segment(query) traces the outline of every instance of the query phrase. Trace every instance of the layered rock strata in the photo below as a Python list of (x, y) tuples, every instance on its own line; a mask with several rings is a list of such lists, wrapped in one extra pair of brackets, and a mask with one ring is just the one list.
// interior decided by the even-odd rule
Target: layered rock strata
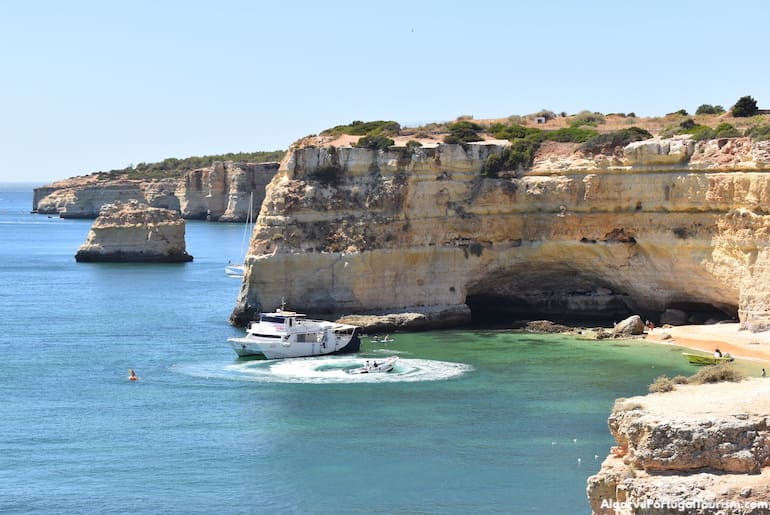
[(78, 249), (75, 259), (79, 262), (145, 262), (166, 263), (191, 261), (193, 257), (186, 252), (185, 233), (185, 223), (176, 212), (166, 209), (149, 207), (136, 201), (131, 201), (124, 203), (108, 204), (102, 207), (99, 217), (94, 222), (84, 244)]
[(291, 150), (267, 190), (247, 260), (247, 272), (231, 322), (244, 325), (259, 309), (272, 309), (285, 301), (291, 308), (321, 314), (429, 312), (435, 322), (446, 309), (452, 324), (463, 309), (469, 316), (491, 311), (521, 318), (602, 318), (616, 321), (636, 312), (654, 320), (667, 309), (681, 309), (700, 322), (739, 316), (745, 329), (768, 329), (767, 275), (770, 186), (770, 143), (739, 139), (698, 142), (682, 139), (642, 141), (595, 155), (579, 152), (573, 143), (545, 143), (530, 170), (505, 173), (496, 179), (480, 174), (487, 157), (503, 152), (509, 143), (501, 141), (378, 150), (344, 147), (308, 147)]
[(94, 218), (99, 215), (101, 207), (107, 204), (135, 199), (149, 206), (174, 210), (186, 219), (201, 219), (226, 222), (245, 222), (249, 209), (249, 201), (253, 201), (252, 210), (257, 213), (264, 197), (266, 186), (278, 170), (278, 163), (247, 163), (228, 161), (214, 163), (208, 167), (185, 172), (181, 179), (142, 180), (125, 178), (102, 180), (96, 175), (73, 178), (35, 189), (33, 201), (33, 211), (48, 214), (58, 214), (63, 218)]
[(587, 493), (593, 514), (620, 515), (643, 513), (669, 514), (698, 513), (770, 514), (770, 380), (754, 379), (740, 383), (725, 383), (701, 385), (679, 385), (675, 391), (618, 400), (609, 419), (609, 428), (617, 444), (603, 463), (599, 472), (588, 479)]

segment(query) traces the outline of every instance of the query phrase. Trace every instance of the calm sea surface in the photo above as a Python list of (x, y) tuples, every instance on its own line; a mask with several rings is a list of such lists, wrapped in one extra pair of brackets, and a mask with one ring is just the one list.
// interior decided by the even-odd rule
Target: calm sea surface
[[(586, 477), (596, 472), (612, 444), (606, 421), (615, 398), (645, 393), (647, 385), (661, 374), (693, 373), (676, 349), (633, 342), (591, 342), (556, 336), (523, 335), (501, 330), (473, 330), (396, 334), (392, 343), (378, 344), (364, 339), (361, 355), (276, 362), (238, 360), (225, 340), (243, 332), (227, 324), (241, 281), (224, 276), (226, 260), (239, 260), (243, 225), (187, 222), (187, 248), (195, 261), (181, 265), (79, 264), (73, 259), (92, 222), (31, 215), (31, 187), (16, 192), (4, 187), (0, 201), (0, 513), (514, 513), (569, 514), (590, 513), (585, 496)], [(400, 355), (398, 369), (385, 376), (351, 376), (342, 371), (368, 357)], [(128, 368), (134, 368), (142, 380), (133, 383), (126, 380)]]

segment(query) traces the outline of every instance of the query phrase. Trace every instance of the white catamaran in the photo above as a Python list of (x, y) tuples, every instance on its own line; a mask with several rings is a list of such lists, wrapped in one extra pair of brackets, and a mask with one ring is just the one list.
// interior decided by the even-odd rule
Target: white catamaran
[(360, 348), (360, 339), (358, 333), (358, 327), (334, 322), (307, 319), (304, 314), (278, 309), (274, 312), (261, 313), (258, 321), (249, 324), (246, 336), (227, 339), (239, 357), (262, 356), (267, 359), (275, 359), (358, 352)]

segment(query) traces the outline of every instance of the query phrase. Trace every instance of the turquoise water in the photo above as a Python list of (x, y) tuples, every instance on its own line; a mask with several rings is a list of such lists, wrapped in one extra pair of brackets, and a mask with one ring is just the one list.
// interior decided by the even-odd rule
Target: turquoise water
[[(590, 513), (585, 497), (586, 478), (597, 471), (612, 442), (605, 422), (616, 397), (641, 394), (659, 374), (693, 373), (676, 348), (633, 342), (591, 342), (556, 336), (524, 335), (502, 330), (442, 331), (394, 335), (393, 343), (376, 344), (364, 338), (361, 355), (279, 362), (239, 361), (225, 340), (242, 332), (226, 323), (239, 289), (239, 281), (223, 275), (227, 259), (238, 260), (242, 225), (187, 222), (187, 243), (194, 262), (175, 265), (77, 264), (73, 257), (92, 223), (29, 214), (32, 191), (0, 192), (0, 354), (0, 513), (23, 513)], [(386, 376), (352, 376), (343, 372), (366, 357), (399, 355), (397, 370)], [(135, 368), (141, 380), (133, 383), (126, 380), (128, 368)]]

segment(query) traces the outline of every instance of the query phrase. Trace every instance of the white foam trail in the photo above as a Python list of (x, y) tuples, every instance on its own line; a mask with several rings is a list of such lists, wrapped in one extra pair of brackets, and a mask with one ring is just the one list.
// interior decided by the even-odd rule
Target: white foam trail
[(268, 383), (296, 383), (319, 384), (412, 382), (446, 380), (458, 377), (472, 370), (472, 366), (466, 364), (431, 360), (400, 358), (390, 373), (348, 374), (347, 370), (363, 366), (367, 358), (329, 356), (329, 357), (300, 358), (280, 360), (261, 360), (241, 361), (225, 365), (218, 363), (179, 365), (173, 369), (178, 372), (197, 377), (230, 379)]

